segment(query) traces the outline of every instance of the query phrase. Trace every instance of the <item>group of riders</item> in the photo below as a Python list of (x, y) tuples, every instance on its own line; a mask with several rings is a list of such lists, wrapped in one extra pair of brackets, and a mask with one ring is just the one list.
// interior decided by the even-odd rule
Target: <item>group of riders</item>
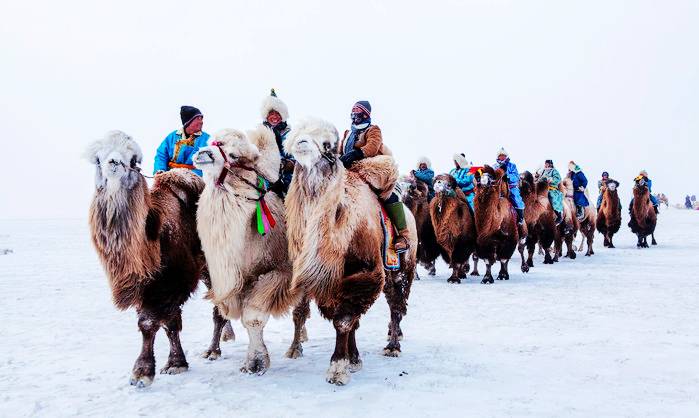
[[(163, 140), (156, 153), (154, 165), (154, 175), (175, 168), (191, 169), (197, 175), (202, 176), (202, 172), (194, 167), (192, 159), (199, 148), (207, 146), (210, 135), (203, 131), (203, 114), (194, 106), (182, 106), (180, 112), (182, 127), (172, 132)], [(351, 128), (345, 131), (342, 140), (338, 145), (339, 159), (346, 168), (359, 160), (385, 154), (381, 131), (371, 120), (371, 104), (363, 99), (355, 103), (351, 110)], [(265, 126), (272, 130), (275, 135), (281, 158), (279, 179), (268, 188), (284, 198), (291, 182), (295, 164), (294, 157), (285, 152), (283, 145), (290, 130), (288, 109), (273, 88), (262, 104), (260, 115)], [(518, 225), (523, 225), (525, 204), (520, 194), (520, 178), (518, 170), (505, 149), (501, 147), (492, 168), (504, 170), (508, 184), (510, 201), (516, 212)], [(404, 208), (398, 187), (390, 196), (382, 202), (398, 233), (394, 244), (396, 251), (403, 252), (409, 247)], [(453, 156), (454, 167), (449, 173), (463, 192), (472, 211), (475, 192), (475, 174), (478, 168), (467, 160), (464, 153)], [(562, 178), (550, 158), (537, 173), (538, 177), (549, 183), (548, 197), (556, 214), (556, 225), (563, 223), (563, 193), (558, 189)], [(589, 202), (585, 193), (588, 181), (580, 166), (570, 160), (567, 174), (573, 185), (573, 198), (578, 218), (582, 219)], [(416, 169), (411, 172), (416, 180), (424, 182), (428, 187), (430, 200), (435, 194), (433, 187), (434, 172), (428, 158), (419, 159)], [(597, 202), (597, 208), (602, 204), (602, 188), (613, 182), (618, 187), (619, 182), (609, 177), (609, 173), (604, 171), (598, 185), (600, 192)], [(643, 169), (635, 179), (643, 178), (650, 192), (652, 183)], [(651, 192), (650, 198), (657, 214), (659, 202)]]

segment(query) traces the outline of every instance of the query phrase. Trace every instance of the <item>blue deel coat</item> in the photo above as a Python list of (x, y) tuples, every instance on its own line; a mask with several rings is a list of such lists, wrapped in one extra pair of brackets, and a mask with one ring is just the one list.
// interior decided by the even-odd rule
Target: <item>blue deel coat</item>
[(563, 212), (563, 194), (558, 188), (561, 181), (561, 176), (557, 169), (553, 168), (545, 169), (542, 175), (543, 178), (550, 179), (549, 183), (548, 194), (549, 199), (554, 211), (559, 212)]
[(469, 168), (461, 168), (457, 169), (455, 168), (450, 171), (450, 175), (455, 178), (457, 185), (463, 192), (470, 206), (473, 207), (474, 193), (475, 184), (474, 183), (474, 175), (469, 173)]
[(435, 195), (433, 187), (434, 175), (434, 171), (428, 168), (423, 170), (418, 169), (414, 170), (414, 174), (417, 179), (427, 184), (428, 190), (428, 199), (432, 199)]
[[(207, 142), (210, 137), (208, 133), (204, 132), (197, 136), (196, 133), (193, 141), (182, 138), (184, 130), (180, 129), (169, 134), (163, 141), (157, 150), (154, 162), (154, 173), (158, 171), (167, 171), (172, 168), (169, 163), (193, 165), (192, 157), (200, 148), (206, 146)], [(191, 170), (199, 176), (203, 176), (201, 171), (193, 168)]]
[(505, 169), (505, 174), (507, 178), (510, 195), (510, 201), (515, 209), (524, 209), (525, 205), (521, 196), (519, 186), (519, 174), (516, 165), (508, 159), (502, 163), (496, 162), (493, 167), (496, 169), (501, 168)]
[(583, 172), (582, 171), (572, 172), (571, 180), (572, 179), (574, 194), (573, 198), (575, 205), (585, 207), (589, 205), (589, 202), (583, 191), (578, 191), (579, 187), (586, 188), (588, 182)]

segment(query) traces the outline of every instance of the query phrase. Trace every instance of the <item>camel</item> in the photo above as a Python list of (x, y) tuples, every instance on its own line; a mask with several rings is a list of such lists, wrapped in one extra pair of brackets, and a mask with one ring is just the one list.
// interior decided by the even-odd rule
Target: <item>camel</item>
[(602, 202), (598, 210), (596, 224), (596, 228), (604, 237), (604, 247), (614, 248), (613, 239), (613, 235), (619, 231), (621, 224), (621, 205), (617, 190), (617, 183), (612, 181), (602, 186)]
[[(587, 250), (584, 256), (590, 256), (594, 255), (593, 245), (594, 239), (597, 216), (597, 212), (591, 204), (584, 208), (583, 220), (578, 220), (579, 227), (579, 231), (581, 234), (581, 240), (580, 244), (577, 248), (578, 252), (583, 252), (584, 244), (587, 243)], [(588, 201), (593, 202), (587, 195), (587, 189), (585, 193), (588, 198)], [(572, 182), (570, 184), (572, 188)]]
[[(188, 170), (175, 169), (156, 176), (153, 187), (149, 189), (144, 177), (140, 172), (142, 153), (138, 144), (126, 132), (112, 131), (89, 146), (85, 156), (96, 166), (96, 189), (89, 213), (89, 219), (92, 241), (109, 281), (115, 306), (122, 311), (134, 306), (138, 315), (138, 326), (143, 338), (141, 352), (134, 365), (130, 383), (141, 388), (152, 384), (155, 374), (154, 344), (156, 333), (163, 326), (170, 342), (170, 354), (167, 362), (160, 372), (164, 374), (177, 374), (187, 370), (188, 366), (179, 338), (182, 327), (181, 307), (195, 290), (200, 279), (206, 283), (207, 270), (196, 229), (196, 205), (204, 185), (201, 179)], [(220, 353), (219, 342), (226, 322), (214, 308), (214, 334), (208, 351)], [(230, 328), (224, 338), (234, 337)]]
[(466, 278), (469, 268), (469, 258), (475, 249), (476, 237), (475, 223), (465, 196), (453, 177), (447, 174), (436, 176), (434, 184), (436, 195), (430, 204), (430, 215), (437, 241), (442, 249), (442, 256), (449, 264), (452, 269), (452, 275), (446, 280), (450, 283), (461, 283), (461, 278)]
[(530, 267), (534, 267), (533, 258), (535, 251), (536, 243), (544, 252), (544, 264), (553, 264), (553, 258), (551, 254), (551, 246), (555, 238), (556, 224), (556, 216), (548, 197), (549, 183), (543, 178), (537, 179), (527, 170), (520, 175), (520, 192), (525, 204), (525, 221), (527, 225), (528, 234), (526, 240), (526, 246), (528, 251), (527, 264)]
[(401, 270), (386, 275), (382, 253), (383, 235), (381, 209), (377, 192), (384, 198), (391, 193), (398, 176), (393, 158), (385, 155), (362, 159), (346, 170), (334, 152), (338, 137), (337, 131), (333, 125), (323, 120), (313, 118), (302, 120), (292, 130), (285, 143), (285, 151), (293, 155), (297, 162), (292, 182), (285, 201), (288, 227), (289, 254), (293, 264), (293, 283), (309, 298), (315, 300), (323, 317), (332, 321), (336, 332), (336, 343), (325, 381), (338, 385), (348, 384), (351, 373), (360, 370), (362, 365), (355, 337), (361, 316), (370, 308), (383, 288), (391, 311), (390, 340), (384, 351), (384, 355), (395, 356), (400, 353), (400, 322), (406, 311), (406, 305), (415, 271), (417, 240), (415, 222), (410, 212), (406, 211), (407, 224), (410, 231), (410, 250), (400, 255)]
[[(430, 206), (428, 200), (428, 189), (427, 184), (411, 175), (404, 178), (403, 202), (413, 215), (415, 219), (418, 237), (417, 260), (428, 272), (429, 276), (435, 276), (436, 272), (435, 263), (440, 254), (441, 249), (437, 241), (430, 213)], [(416, 275), (416, 280), (420, 277)]]
[[(577, 256), (575, 252), (573, 242), (576, 235), (580, 228), (580, 222), (576, 215), (576, 208), (573, 199), (573, 190), (572, 181), (569, 177), (565, 177), (559, 185), (559, 189), (564, 193), (563, 205), (564, 209), (563, 214), (563, 222), (557, 227), (554, 243), (554, 256), (553, 261), (557, 263), (562, 255), (563, 242), (565, 242), (567, 249), (565, 256), (574, 260)], [(588, 217), (588, 207), (585, 212), (585, 216)], [(566, 225), (570, 227), (566, 232)]]
[(652, 238), (652, 245), (657, 245), (654, 235), (654, 231), (657, 223), (657, 216), (650, 200), (650, 194), (645, 179), (642, 177), (635, 179), (633, 190), (633, 201), (629, 208), (630, 218), (628, 225), (633, 233), (637, 235), (638, 239), (637, 244), (637, 248), (648, 248), (647, 237), (650, 234)]
[[(517, 247), (522, 261), (521, 268), (522, 272), (528, 272), (529, 267), (526, 263), (523, 252), (524, 246), (524, 240), (520, 240), (516, 218), (516, 214), (509, 201), (509, 190), (507, 182), (502, 180), (506, 173), (501, 169), (495, 170), (486, 164), (476, 175), (477, 184), (474, 207), (477, 236), (476, 247), (476, 254), (486, 262), (486, 272), (481, 283), (486, 284), (494, 283), (491, 268), (495, 261), (499, 259), (501, 268), (497, 278), (501, 280), (509, 280), (508, 263)], [(526, 234), (526, 223), (523, 228)]]
[(277, 317), (287, 313), (290, 307), (298, 304), (300, 296), (291, 289), (291, 264), (288, 257), (283, 201), (276, 193), (267, 193), (267, 187), (278, 180), (280, 157), (274, 133), (263, 125), (246, 133), (232, 129), (225, 129), (217, 133), (209, 142), (209, 146), (200, 148), (193, 157), (194, 165), (203, 172), (205, 186), (198, 204), (197, 227), (211, 277), (211, 288), (207, 296), (227, 319), (240, 319), (249, 336), (248, 352), (241, 368), (242, 373), (264, 374), (270, 365), (270, 358), (263, 337), (263, 332), (270, 315)]

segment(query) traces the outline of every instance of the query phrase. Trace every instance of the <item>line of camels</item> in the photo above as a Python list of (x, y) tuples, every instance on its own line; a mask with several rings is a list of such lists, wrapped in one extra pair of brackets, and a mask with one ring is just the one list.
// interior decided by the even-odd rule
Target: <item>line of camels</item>
[[(236, 338), (229, 321), (240, 319), (249, 336), (248, 350), (240, 371), (262, 375), (271, 365), (262, 332), (270, 316), (280, 317), (292, 312), (295, 334), (285, 357), (300, 358), (308, 338), (305, 323), (310, 314), (310, 301), (315, 301), (322, 316), (332, 322), (337, 335), (325, 380), (330, 383), (344, 386), (362, 366), (355, 335), (360, 319), (383, 291), (390, 310), (385, 356), (400, 356), (403, 334), (399, 323), (407, 312), (407, 303), (418, 262), (434, 274), (434, 261), (441, 256), (453, 270), (449, 282), (458, 282), (468, 274), (471, 256), (474, 261), (473, 275), (477, 275), (478, 258), (485, 261), (486, 271), (482, 283), (494, 283), (490, 266), (500, 261), (499, 280), (510, 278), (506, 267), (516, 248), (522, 257), (521, 271), (528, 272), (537, 243), (545, 253), (544, 263), (553, 263), (561, 255), (562, 241), (567, 243), (569, 257), (574, 258), (573, 237), (580, 230), (591, 254), (595, 226), (605, 237), (605, 246), (613, 247), (612, 237), (619, 229), (621, 220), (618, 197), (613, 187), (604, 190), (603, 202), (597, 214), (590, 208), (579, 222), (570, 201), (566, 203), (566, 218), (575, 225), (572, 233), (555, 226), (555, 216), (547, 197), (548, 185), (524, 172), (522, 180), (527, 236), (520, 238), (502, 172), (486, 165), (478, 174), (473, 212), (450, 175), (440, 175), (434, 180), (456, 193), (439, 193), (428, 204), (426, 184), (413, 179), (403, 194), (411, 249), (399, 255), (399, 269), (385, 268), (384, 225), (378, 194), (389, 193), (399, 178), (397, 165), (390, 155), (367, 158), (345, 169), (335, 152), (339, 134), (332, 123), (310, 117), (295, 125), (283, 146), (297, 161), (291, 186), (284, 200), (275, 193), (266, 193), (265, 182), (275, 183), (279, 176), (280, 157), (273, 131), (261, 126), (246, 132), (224, 129), (194, 155), (194, 165), (203, 172), (203, 178), (181, 168), (156, 175), (151, 188), (140, 171), (142, 151), (134, 139), (122, 131), (112, 131), (90, 145), (85, 155), (95, 166), (95, 192), (89, 213), (91, 237), (110, 284), (114, 305), (119, 309), (136, 308), (143, 346), (132, 370), (130, 383), (140, 388), (151, 385), (157, 373), (153, 348), (156, 334), (163, 327), (170, 342), (170, 353), (161, 374), (178, 374), (189, 369), (179, 337), (182, 326), (181, 308), (202, 281), (208, 289), (206, 296), (213, 304), (213, 334), (211, 343), (201, 356), (213, 360), (221, 356), (220, 341)], [(643, 180), (635, 182), (631, 226), (643, 247), (657, 220)], [(524, 247), (530, 252), (525, 261)]]

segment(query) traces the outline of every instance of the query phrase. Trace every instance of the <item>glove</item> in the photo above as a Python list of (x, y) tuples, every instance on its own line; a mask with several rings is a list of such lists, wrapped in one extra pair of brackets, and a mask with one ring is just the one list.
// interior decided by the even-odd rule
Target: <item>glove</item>
[(363, 152), (359, 149), (355, 149), (341, 156), (340, 159), (343, 164), (345, 168), (349, 168), (352, 164), (354, 162), (363, 158), (364, 156)]
[(583, 192), (584, 192), (585, 188), (583, 186), (579, 186), (578, 189), (578, 191)]

